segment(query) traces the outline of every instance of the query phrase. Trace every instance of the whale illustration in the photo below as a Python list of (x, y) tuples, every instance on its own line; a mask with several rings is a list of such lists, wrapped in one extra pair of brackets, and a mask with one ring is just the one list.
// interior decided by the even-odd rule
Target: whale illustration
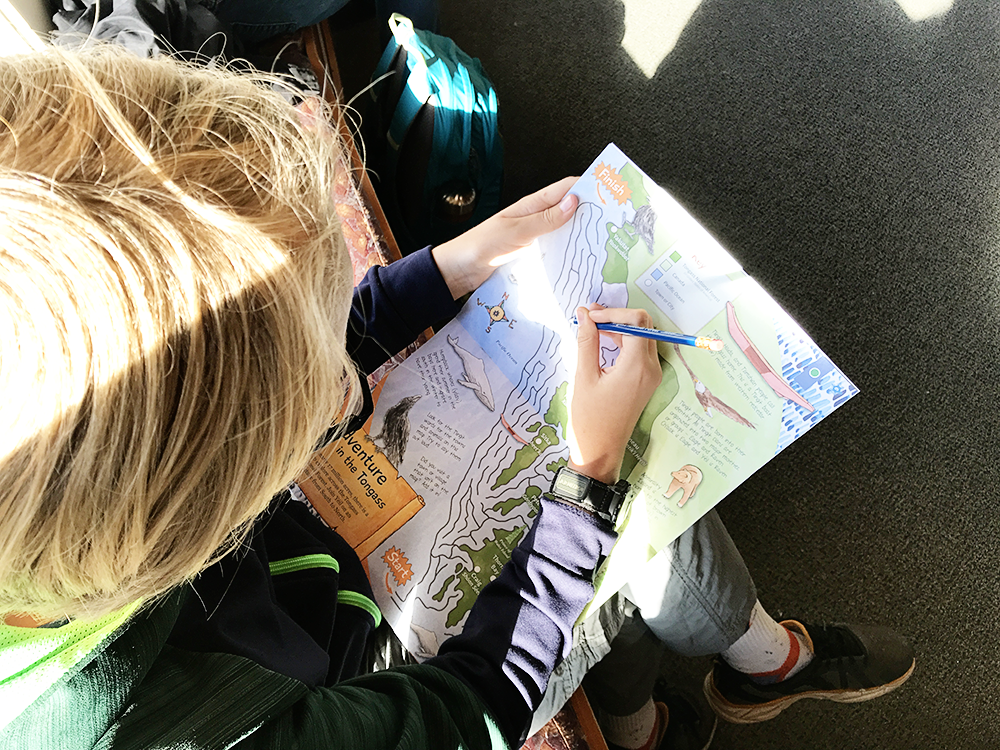
[(464, 370), (462, 378), (456, 381), (461, 385), (472, 389), (481, 402), (491, 411), (495, 410), (492, 391), (487, 377), (483, 360), (475, 356), (465, 349), (459, 346), (459, 340), (449, 335), (446, 339), (461, 359)]

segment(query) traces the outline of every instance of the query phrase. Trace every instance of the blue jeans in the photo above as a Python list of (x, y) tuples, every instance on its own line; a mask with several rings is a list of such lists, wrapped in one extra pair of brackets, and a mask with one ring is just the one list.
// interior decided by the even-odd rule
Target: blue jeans
[(279, 34), (289, 33), (315, 24), (334, 14), (349, 2), (349, 0), (205, 0), (204, 5), (220, 19), (228, 24), (243, 44), (251, 46)]
[(626, 586), (625, 596), (637, 605), (643, 621), (671, 651), (686, 656), (701, 656), (723, 652), (746, 632), (751, 611), (757, 599), (756, 588), (740, 554), (716, 511), (712, 510), (670, 545), (654, 557), (647, 566), (647, 576)]
[[(244, 44), (253, 45), (278, 34), (288, 33), (316, 24), (332, 15), (348, 4), (349, 0), (208, 0), (203, 4), (218, 17), (229, 25)], [(437, 0), (375, 0), (374, 4), (380, 30), (380, 39), (383, 47), (389, 40), (388, 18), (394, 12), (399, 12), (411, 18), (415, 28), (436, 32), (438, 16)]]

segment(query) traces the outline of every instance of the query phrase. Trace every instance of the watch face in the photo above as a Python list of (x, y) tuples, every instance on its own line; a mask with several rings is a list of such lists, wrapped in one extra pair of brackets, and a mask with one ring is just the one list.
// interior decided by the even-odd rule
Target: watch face
[(560, 469), (555, 478), (553, 485), (553, 490), (557, 495), (572, 499), (581, 500), (586, 496), (590, 481), (585, 477), (573, 472)]

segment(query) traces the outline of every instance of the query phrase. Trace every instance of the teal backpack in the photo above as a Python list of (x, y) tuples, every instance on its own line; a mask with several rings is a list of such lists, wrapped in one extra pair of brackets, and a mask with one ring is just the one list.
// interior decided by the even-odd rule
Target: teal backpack
[(498, 128), (498, 99), (495, 91), (479, 60), (467, 56), (451, 39), (413, 28), (407, 17), (395, 13), (388, 22), (393, 35), (373, 75), (372, 100), (363, 125), (366, 160), (378, 197), (400, 249), (404, 255), (428, 245), (442, 244), (483, 221), (499, 209), (503, 176), (503, 147)]

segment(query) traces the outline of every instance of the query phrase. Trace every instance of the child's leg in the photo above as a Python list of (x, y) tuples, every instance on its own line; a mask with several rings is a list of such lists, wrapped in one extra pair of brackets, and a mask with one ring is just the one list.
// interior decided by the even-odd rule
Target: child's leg
[(786, 629), (770, 617), (757, 599), (755, 587), (742, 557), (717, 513), (713, 509), (648, 564), (652, 574), (630, 585), (627, 594), (638, 606), (647, 625), (672, 651), (688, 656), (718, 654), (734, 668), (764, 682), (776, 682), (791, 676), (808, 664), (811, 652), (806, 640)]
[(627, 716), (641, 710), (649, 700), (654, 685), (659, 675), (660, 661), (666, 647), (636, 615), (627, 619), (611, 644), (611, 651), (590, 670), (583, 684), (589, 700), (606, 712), (615, 716)]
[(776, 623), (761, 606), (745, 564), (717, 514), (710, 512), (651, 562), (652, 574), (629, 585), (625, 593), (638, 605), (649, 628), (675, 652), (691, 656), (718, 653), (721, 658), (706, 679), (705, 688), (710, 704), (721, 717), (734, 722), (765, 721), (804, 697), (855, 703), (881, 696), (907, 681), (915, 666), (913, 647), (902, 636), (882, 626), (808, 625), (792, 620)]
[(713, 509), (646, 565), (642, 579), (631, 582), (623, 592), (639, 607), (643, 619), (656, 636), (671, 650), (684, 656), (700, 656), (724, 652), (747, 632), (757, 598), (756, 589), (743, 559), (717, 513)]
[[(665, 648), (690, 656), (713, 654), (725, 650), (745, 633), (756, 599), (756, 590), (743, 561), (717, 514), (713, 510), (656, 557), (645, 570), (649, 575), (625, 588), (625, 595), (637, 604), (643, 617), (628, 620), (611, 644), (611, 652), (589, 672), (584, 685), (589, 699), (599, 710), (599, 719), (609, 745), (624, 748), (656, 747), (666, 734), (685, 738), (685, 746), (700, 747), (711, 740), (715, 722), (697, 709), (696, 702), (675, 694), (653, 700), (654, 685), (659, 675), (660, 660)], [(668, 700), (671, 710), (659, 700)]]
[(763, 608), (758, 600), (751, 613), (748, 630), (744, 635), (720, 655), (731, 667), (749, 676), (758, 684), (773, 684), (794, 676), (811, 662), (813, 657), (812, 648), (804, 636), (793, 632), (774, 620)]
[(715, 715), (694, 696), (686, 696), (673, 689), (660, 678), (660, 662), (666, 646), (647, 628), (637, 612), (626, 621), (618, 635), (612, 642), (610, 653), (590, 671), (583, 683), (587, 696), (594, 708), (605, 739), (611, 750), (652, 750), (660, 748), (704, 748), (710, 744), (716, 725)]

